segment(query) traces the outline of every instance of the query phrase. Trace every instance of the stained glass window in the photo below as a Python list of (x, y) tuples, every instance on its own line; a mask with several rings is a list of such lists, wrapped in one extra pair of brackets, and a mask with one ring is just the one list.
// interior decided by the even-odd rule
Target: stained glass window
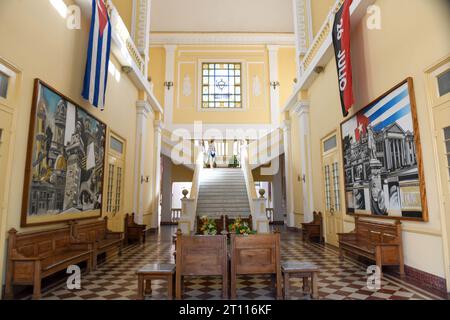
[(242, 104), (241, 63), (202, 63), (202, 108), (242, 108)]

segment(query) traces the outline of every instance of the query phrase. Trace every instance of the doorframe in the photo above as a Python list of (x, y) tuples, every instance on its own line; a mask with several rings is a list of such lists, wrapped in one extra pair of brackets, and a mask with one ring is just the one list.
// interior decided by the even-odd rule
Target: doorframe
[(15, 142), (18, 123), (18, 116), (19, 104), (21, 96), (20, 94), (22, 87), (22, 70), (12, 63), (1, 57), (0, 58), (0, 70), (10, 76), (12, 80), (8, 86), (7, 99), (0, 97), (0, 109), (5, 112), (10, 114), (12, 118), (9, 135), (9, 148), (6, 163), (6, 175), (3, 181), (5, 188), (3, 195), (3, 209), (0, 203), (0, 299), (2, 299), (3, 291), (3, 277), (6, 264), (4, 257), (6, 257), (6, 235), (8, 219), (8, 215), (10, 203), (10, 194), (13, 163), (16, 146)]
[(437, 185), (439, 200), (439, 206), (441, 225), (441, 232), (443, 251), (444, 265), (446, 281), (447, 291), (450, 291), (450, 235), (447, 231), (450, 226), (450, 218), (446, 214), (443, 199), (442, 178), (440, 166), (438, 140), (437, 129), (435, 125), (435, 120), (434, 111), (445, 103), (450, 103), (450, 92), (442, 97), (437, 96), (437, 87), (436, 76), (441, 73), (440, 71), (447, 68), (450, 68), (450, 55), (449, 55), (437, 61), (432, 65), (424, 70), (425, 85), (426, 89), (427, 109), (428, 115), (430, 120), (429, 124), (432, 132), (432, 146), (434, 155), (433, 158), (435, 175), (439, 183)]

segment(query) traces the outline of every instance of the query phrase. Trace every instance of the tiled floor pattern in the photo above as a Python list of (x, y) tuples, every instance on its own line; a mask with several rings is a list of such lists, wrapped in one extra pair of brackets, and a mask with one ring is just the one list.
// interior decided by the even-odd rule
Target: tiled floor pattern
[[(282, 236), (282, 260), (299, 260), (312, 262), (318, 265), (321, 271), (319, 275), (319, 289), (320, 299), (341, 300), (345, 299), (370, 300), (390, 299), (395, 300), (407, 300), (440, 299), (439, 297), (420, 289), (392, 276), (384, 275), (380, 290), (374, 291), (367, 288), (366, 267), (351, 259), (340, 261), (335, 250), (321, 245), (302, 242), (300, 234), (284, 232)], [(148, 237), (147, 244), (143, 246), (135, 246), (128, 249), (119, 257), (105, 263), (89, 274), (82, 277), (82, 289), (72, 291), (67, 289), (65, 284), (45, 293), (42, 299), (112, 300), (117, 299), (134, 299), (136, 295), (137, 281), (135, 271), (147, 263), (156, 262), (166, 262), (173, 263), (173, 254), (174, 247), (171, 242), (172, 230), (168, 227), (163, 227), (160, 234)], [(240, 300), (267, 300), (274, 299), (275, 292), (271, 287), (270, 276), (243, 276), (239, 278), (237, 297)], [(221, 279), (212, 277), (186, 278), (185, 286), (184, 299), (191, 300), (221, 300)], [(303, 293), (301, 279), (292, 278), (290, 299), (310, 299), (309, 295)], [(146, 299), (166, 299), (167, 287), (164, 281), (153, 281), (153, 295)]]

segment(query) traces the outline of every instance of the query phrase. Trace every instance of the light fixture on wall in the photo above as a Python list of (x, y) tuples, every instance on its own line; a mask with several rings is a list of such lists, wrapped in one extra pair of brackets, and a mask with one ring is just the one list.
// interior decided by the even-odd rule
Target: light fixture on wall
[(132, 67), (128, 66), (122, 66), (121, 70), (126, 74), (128, 74), (132, 72)]
[(324, 71), (324, 67), (320, 66), (318, 66), (314, 68), (314, 72), (316, 72), (318, 74), (322, 73)]
[(164, 86), (167, 87), (167, 90), (171, 90), (169, 89), (174, 86), (174, 83), (171, 81), (166, 81), (165, 83), (164, 81)]
[(276, 88), (280, 86), (280, 85), (279, 81), (271, 81), (270, 84), (273, 88), (274, 90), (278, 89)]
[(150, 179), (149, 180), (149, 176), (143, 177), (145, 176), (141, 176), (141, 184), (145, 182), (145, 183), (149, 183)]

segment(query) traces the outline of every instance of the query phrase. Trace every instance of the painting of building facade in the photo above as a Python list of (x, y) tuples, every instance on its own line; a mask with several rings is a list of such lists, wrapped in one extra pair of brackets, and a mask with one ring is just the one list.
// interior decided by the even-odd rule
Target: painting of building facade
[(106, 126), (75, 104), (40, 81), (36, 79), (35, 92), (30, 123), (28, 162), (29, 171), (25, 178), (23, 211), (22, 216), (22, 226), (57, 222), (68, 220), (100, 216), (101, 214), (106, 132)]
[(425, 189), (421, 165), (420, 140), (418, 134), (413, 84), (412, 79), (408, 79), (360, 111), (341, 125), (345, 187), (347, 208), (348, 213), (400, 219), (408, 219), (427, 220)]

